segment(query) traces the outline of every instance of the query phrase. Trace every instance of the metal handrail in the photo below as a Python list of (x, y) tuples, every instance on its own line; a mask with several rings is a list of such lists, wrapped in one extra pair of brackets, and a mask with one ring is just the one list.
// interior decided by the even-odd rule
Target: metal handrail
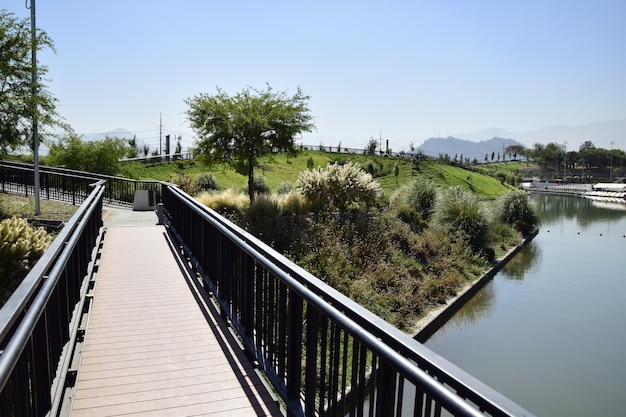
[[(245, 347), (260, 365), (287, 406), (289, 415), (321, 415), (339, 407), (354, 407), (347, 404), (348, 394), (325, 401), (313, 396), (329, 397), (328, 393), (310, 392), (324, 390), (313, 380), (324, 379), (335, 383), (335, 388), (348, 385), (337, 383), (344, 375), (323, 375), (326, 371), (310, 361), (309, 355), (319, 359), (319, 353), (329, 349), (324, 326), (317, 328), (312, 324), (319, 320), (331, 322), (332, 331), (349, 341), (330, 345), (345, 350), (348, 343), (366, 349), (365, 362), (371, 356), (373, 362), (358, 367), (369, 366), (370, 380), (377, 379), (369, 394), (379, 413), (374, 415), (387, 415), (401, 405), (394, 401), (406, 393), (405, 381), (418, 387), (417, 392), (425, 392), (435, 408), (442, 407), (457, 415), (482, 415), (481, 410), (490, 415), (511, 416), (532, 415), (524, 409), (463, 371), (285, 258), (260, 241), (175, 187), (165, 187), (163, 198), (167, 218), (184, 249), (219, 302), (223, 313), (238, 331)], [(279, 330), (287, 333), (272, 341), (272, 331), (259, 326), (259, 321), (265, 320), (264, 311), (274, 309), (273, 302), (286, 304), (277, 308), (287, 317)], [(370, 385), (357, 375), (352, 385), (364, 391)], [(305, 383), (292, 376), (301, 372), (300, 360), (305, 362)], [(282, 349), (295, 357), (276, 358)], [(260, 284), (286, 288), (272, 292)], [(258, 297), (269, 299), (270, 304), (257, 305)], [(352, 392), (357, 403), (366, 395)], [(347, 360), (337, 357), (335, 364), (342, 362), (344, 367)], [(337, 372), (345, 374), (347, 369), (333, 369)], [(297, 346), (289, 345), (291, 338)], [(381, 405), (388, 400), (392, 405)], [(316, 368), (316, 375), (309, 368)]]
[[(104, 204), (113, 206), (132, 207), (136, 190), (153, 189), (156, 193), (157, 203), (160, 199), (162, 182), (151, 180), (136, 180), (120, 177), (80, 171), (57, 167), (39, 166), (41, 190), (40, 195), (45, 198), (63, 201), (68, 201), (74, 204), (80, 204), (88, 194), (86, 185), (104, 179), (105, 185)], [(0, 185), (4, 188), (6, 183), (14, 184), (19, 183), (16, 189), (10, 191), (28, 195), (34, 193), (32, 174), (34, 165), (20, 162), (0, 160)], [(13, 180), (15, 173), (31, 174), (14, 182)]]
[(0, 345), (3, 350), (0, 356), (0, 408), (14, 415), (43, 415), (50, 409), (51, 403), (50, 387), (55, 376), (54, 371), (60, 358), (63, 347), (69, 340), (69, 325), (74, 307), (80, 298), (80, 288), (86, 275), (88, 265), (91, 261), (91, 254), (102, 228), (102, 202), (104, 191), (104, 181), (98, 181), (85, 201), (0, 310)]

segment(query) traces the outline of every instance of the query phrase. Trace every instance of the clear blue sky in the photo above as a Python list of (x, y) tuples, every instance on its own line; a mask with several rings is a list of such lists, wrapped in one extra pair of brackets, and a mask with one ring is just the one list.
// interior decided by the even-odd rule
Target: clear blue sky
[[(193, 0), (182, 2), (155, 0), (59, 1), (37, 0), (37, 25), (53, 38), (58, 53), (40, 53), (40, 62), (49, 67), (50, 89), (59, 101), (58, 109), (78, 134), (106, 132), (123, 127), (150, 145), (158, 146), (159, 116), (161, 112), (164, 132), (183, 136), (185, 146), (192, 142), (192, 133), (186, 124), (184, 99), (203, 92), (214, 93), (217, 86), (232, 94), (248, 86), (263, 88), (267, 82), (275, 89), (293, 92), (298, 86), (311, 97), (310, 105), (318, 130), (303, 137), (304, 144), (363, 147), (371, 137), (388, 139), (393, 150), (407, 150), (410, 142), (418, 146), (429, 137), (465, 133), (496, 127), (519, 133), (556, 125), (578, 126), (597, 121), (626, 119), (626, 0), (547, 0), (507, 1), (459, 0), (389, 1), (221, 1)], [(0, 6), (19, 16), (30, 17), (23, 0), (4, 0)], [(615, 139), (616, 148), (626, 149), (626, 135)]]

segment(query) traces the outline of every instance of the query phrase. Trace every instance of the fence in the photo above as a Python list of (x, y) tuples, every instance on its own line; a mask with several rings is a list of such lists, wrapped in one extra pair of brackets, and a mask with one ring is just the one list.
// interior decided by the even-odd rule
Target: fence
[(216, 296), (223, 314), (237, 330), (248, 353), (257, 361), (284, 403), (289, 416), (441, 416), (444, 409), (452, 415), (522, 416), (530, 413), (427, 349), (417, 342), (291, 262), (258, 240), (176, 188), (168, 186), (163, 189), (164, 210), (169, 224), (209, 290)]
[[(84, 199), (83, 203), (37, 263), (0, 310), (0, 416), (43, 416), (50, 411), (52, 402), (51, 388), (56, 377), (63, 348), (77, 333), (69, 326), (76, 307), (80, 308), (83, 299), (84, 279), (88, 274), (93, 251), (97, 244), (102, 224), (102, 203), (104, 191), (104, 181), (99, 181)], [(64, 386), (64, 375), (61, 371), (54, 387)]]
[[(100, 180), (104, 180), (104, 204), (125, 207), (132, 207), (136, 190), (155, 190), (157, 197), (157, 201), (160, 201), (161, 189), (161, 183), (157, 181), (144, 181), (78, 171), (61, 168), (47, 167), (39, 168), (40, 178), (40, 197), (77, 204), (81, 204), (89, 194), (90, 190), (89, 185)], [(33, 165), (10, 161), (0, 161), (0, 188), (2, 192), (9, 192), (27, 196), (34, 195), (34, 188)]]

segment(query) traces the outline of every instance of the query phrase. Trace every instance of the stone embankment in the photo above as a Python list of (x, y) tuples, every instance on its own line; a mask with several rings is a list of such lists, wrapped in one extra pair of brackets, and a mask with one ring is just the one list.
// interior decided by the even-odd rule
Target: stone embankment
[(415, 334), (414, 338), (422, 344), (431, 336), (466, 303), (491, 279), (505, 266), (507, 262), (511, 259), (538, 234), (538, 229), (526, 238), (518, 245), (512, 249), (496, 261), (492, 268), (479, 278), (470, 283), (466, 286), (454, 297), (448, 300), (447, 303), (431, 311), (415, 325), (413, 333)]

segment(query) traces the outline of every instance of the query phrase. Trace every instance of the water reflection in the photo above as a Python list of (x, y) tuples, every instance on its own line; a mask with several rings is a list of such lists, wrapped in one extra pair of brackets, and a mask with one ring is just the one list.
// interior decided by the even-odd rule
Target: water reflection
[(519, 251), (505, 266), (501, 271), (500, 274), (506, 278), (512, 280), (523, 280), (526, 273), (531, 272), (539, 267), (542, 259), (542, 249), (536, 244), (531, 242)]
[(542, 194), (540, 193), (533, 193), (529, 196), (533, 203), (542, 222), (543, 223), (552, 223), (557, 220), (575, 220), (580, 227), (586, 229), (595, 223), (608, 221), (616, 222), (626, 217), (626, 204), (596, 201), (581, 197), (575, 196)]
[(626, 250), (626, 204), (609, 204), (572, 196), (535, 194), (530, 196), (537, 209), (541, 224), (540, 234), (503, 269), (468, 308), (463, 309), (428, 340), (425, 345), (538, 416), (558, 416), (625, 415), (626, 398), (623, 394), (623, 378), (626, 373), (626, 304), (624, 298), (626, 287), (623, 271), (623, 261)]
[(429, 342), (435, 341), (438, 337), (442, 337), (449, 331), (465, 328), (478, 321), (489, 316), (493, 312), (495, 303), (495, 293), (493, 280), (489, 282), (474, 296), (457, 312), (445, 323), (445, 325), (429, 338)]

